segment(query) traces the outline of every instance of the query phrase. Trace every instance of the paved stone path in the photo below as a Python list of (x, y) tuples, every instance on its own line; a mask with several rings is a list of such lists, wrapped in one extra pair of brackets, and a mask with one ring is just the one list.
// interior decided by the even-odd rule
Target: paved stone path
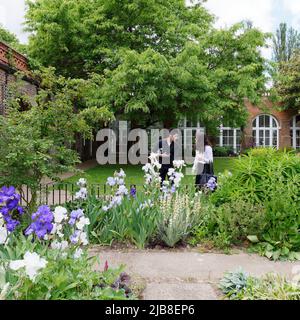
[[(292, 278), (292, 267), (300, 263), (286, 262), (273, 262), (254, 254), (241, 253), (230, 255), (211, 253), (202, 253), (192, 250), (181, 251), (153, 250), (147, 250), (143, 251), (133, 250), (124, 251), (116, 250), (110, 250), (94, 247), (91, 252), (99, 257), (103, 264), (107, 260), (110, 267), (116, 267), (122, 264), (126, 265), (125, 271), (135, 278), (135, 274), (146, 281), (146, 287), (143, 294), (143, 299), (148, 300), (158, 299), (165, 300), (185, 300), (189, 299), (200, 300), (214, 300), (222, 298), (218, 289), (218, 284), (225, 271), (233, 271), (241, 267), (250, 274), (256, 276), (261, 276), (273, 272), (286, 276), (288, 278)], [(102, 264), (99, 268), (103, 268)]]

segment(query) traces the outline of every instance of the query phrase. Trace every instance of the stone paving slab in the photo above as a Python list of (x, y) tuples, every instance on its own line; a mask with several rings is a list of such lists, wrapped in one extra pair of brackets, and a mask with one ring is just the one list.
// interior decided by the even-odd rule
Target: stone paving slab
[(204, 283), (160, 283), (162, 284), (154, 283), (149, 283), (146, 288), (143, 294), (143, 299), (146, 300), (218, 300), (218, 296), (213, 288), (210, 284)]
[(146, 250), (142, 251), (138, 250), (110, 250), (93, 247), (91, 254), (98, 256), (102, 264), (98, 268), (102, 269), (106, 260), (110, 267), (116, 267), (122, 264), (126, 266), (125, 271), (131, 275), (136, 274), (146, 281), (146, 288), (144, 292), (144, 299), (154, 299), (171, 300), (169, 299), (184, 300), (188, 299), (211, 300), (218, 299), (219, 292), (217, 289), (219, 281), (227, 271), (234, 271), (241, 267), (250, 274), (258, 277), (273, 272), (279, 274), (288, 278), (292, 278), (292, 270), (295, 265), (300, 265), (300, 262), (274, 262), (254, 254), (249, 254), (242, 252), (238, 254), (229, 255), (213, 253), (201, 253), (194, 251), (184, 251), (176, 252), (164, 250)]
[(225, 271), (233, 271), (241, 267), (247, 272), (258, 277), (267, 273), (274, 272), (288, 277), (292, 277), (292, 269), (296, 264), (300, 265), (300, 262), (274, 262), (254, 254), (243, 253), (231, 255), (209, 253), (185, 252), (177, 252), (135, 251), (124, 252), (116, 251), (101, 251), (93, 250), (94, 254), (97, 254), (102, 261), (108, 261), (109, 265), (114, 266), (125, 264), (127, 271), (137, 273), (144, 278), (195, 278), (199, 280), (212, 281), (217, 281), (222, 278)]

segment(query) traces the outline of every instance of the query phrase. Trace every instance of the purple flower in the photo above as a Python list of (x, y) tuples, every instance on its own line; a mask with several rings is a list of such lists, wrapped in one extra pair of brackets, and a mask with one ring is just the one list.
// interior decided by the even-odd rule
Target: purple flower
[(40, 239), (44, 238), (46, 234), (48, 234), (52, 231), (53, 227), (53, 221), (54, 217), (53, 214), (48, 206), (44, 205), (38, 208), (37, 212), (33, 213), (32, 216), (32, 222), (25, 232), (25, 235), (29, 235), (33, 233)]
[(70, 217), (69, 223), (70, 225), (74, 225), (76, 222), (76, 220), (83, 216), (83, 210), (79, 209), (77, 210), (73, 210), (70, 215), (71, 219)]
[(76, 230), (73, 235), (71, 235), (70, 239), (73, 244), (74, 244), (78, 243), (79, 239), (79, 232), (80, 231)]
[(20, 198), (21, 198), (19, 194), (16, 193), (16, 189), (12, 186), (8, 187), (4, 186), (0, 189), (0, 203), (5, 204), (0, 208), (0, 212), (2, 215), (6, 224), (6, 227), (9, 232), (13, 232), (20, 223), (17, 219), (12, 219), (12, 215), (15, 210), (17, 210), (20, 215), (24, 212), (23, 208), (19, 205)]
[(4, 219), (6, 223), (6, 225), (7, 231), (12, 232), (13, 232), (20, 223), (18, 220), (12, 219), (9, 215), (5, 217), (4, 218)]
[(137, 191), (135, 186), (131, 186), (130, 191), (130, 196), (134, 198), (136, 197), (136, 193)]
[(208, 182), (207, 181), (206, 187), (212, 191), (213, 191), (215, 190), (217, 186), (216, 179), (213, 177), (211, 177)]

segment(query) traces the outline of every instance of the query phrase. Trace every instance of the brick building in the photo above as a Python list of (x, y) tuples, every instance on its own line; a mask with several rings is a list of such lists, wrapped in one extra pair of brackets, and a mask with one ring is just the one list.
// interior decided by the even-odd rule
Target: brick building
[[(278, 111), (267, 97), (264, 97), (263, 106), (259, 107), (252, 104), (247, 100), (245, 100), (245, 106), (247, 109), (249, 116), (245, 128), (233, 128), (221, 124), (219, 128), (219, 132), (218, 136), (210, 136), (211, 139), (214, 145), (228, 148), (235, 152), (238, 152), (242, 149), (253, 147), (274, 147), (278, 149), (288, 148), (292, 148), (300, 150), (300, 114), (295, 110)], [(183, 129), (188, 128), (193, 130), (193, 135), (195, 135), (197, 128), (201, 127), (199, 121), (183, 119), (179, 127)]]
[[(8, 93), (9, 84), (15, 80), (15, 76), (14, 75), (16, 71), (22, 71), (26, 73), (29, 71), (27, 58), (21, 54), (12, 49), (2, 42), (0, 42), (0, 114), (5, 114), (5, 106), (6, 100)], [(26, 93), (30, 96), (34, 96), (37, 91), (37, 87), (29, 77), (24, 77), (22, 89)]]

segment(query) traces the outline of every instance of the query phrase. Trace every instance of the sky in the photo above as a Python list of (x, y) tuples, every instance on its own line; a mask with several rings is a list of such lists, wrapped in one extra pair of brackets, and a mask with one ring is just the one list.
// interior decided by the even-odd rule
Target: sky
[[(281, 21), (282, 22), (287, 22), (288, 25), (300, 30), (300, 0), (207, 0), (205, 5), (217, 18), (216, 26), (221, 27), (229, 26), (244, 19), (251, 20), (254, 24), (254, 26), (259, 28), (265, 32), (274, 32)], [(21, 42), (26, 43), (28, 35), (22, 31), (24, 19), (25, 7), (25, 0), (0, 0), (0, 24), (4, 25), (9, 30), (17, 35)], [(269, 57), (271, 53), (270, 50), (264, 50), (264, 56)]]

